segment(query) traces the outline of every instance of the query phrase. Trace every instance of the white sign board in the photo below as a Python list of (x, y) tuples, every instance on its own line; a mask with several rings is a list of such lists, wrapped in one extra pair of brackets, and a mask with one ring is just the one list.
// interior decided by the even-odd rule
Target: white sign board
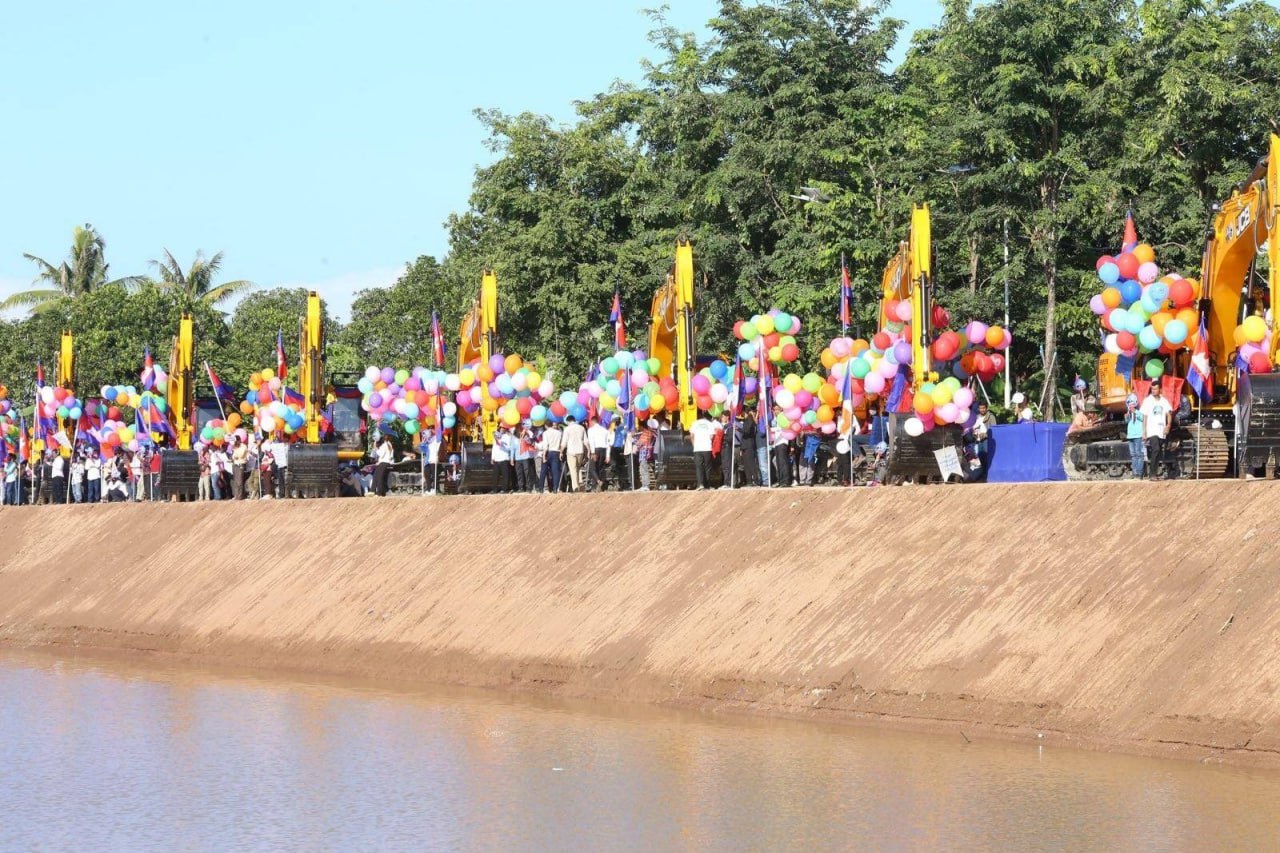
[(962, 480), (966, 479), (957, 447), (945, 447), (933, 451), (944, 482), (948, 482), (954, 474)]

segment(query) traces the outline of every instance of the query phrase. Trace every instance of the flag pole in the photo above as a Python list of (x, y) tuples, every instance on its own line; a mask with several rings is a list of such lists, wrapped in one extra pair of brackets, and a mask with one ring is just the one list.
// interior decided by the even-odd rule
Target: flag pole
[(220, 414), (224, 422), (226, 421), (226, 415), (225, 410), (222, 404), (222, 400), (216, 383), (214, 382), (210, 366), (206, 359), (203, 363), (210, 381), (213, 391), (215, 399), (219, 408)]

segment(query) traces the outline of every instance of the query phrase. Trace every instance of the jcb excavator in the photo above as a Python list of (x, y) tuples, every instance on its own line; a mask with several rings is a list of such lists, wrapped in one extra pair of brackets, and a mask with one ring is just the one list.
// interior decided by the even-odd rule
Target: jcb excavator
[[(1182, 478), (1218, 478), (1263, 467), (1280, 447), (1280, 374), (1240, 375), (1235, 367), (1234, 328), (1249, 314), (1261, 310), (1274, 293), (1280, 255), (1280, 245), (1269, 239), (1280, 205), (1280, 137), (1270, 134), (1268, 155), (1217, 209), (1207, 233), (1202, 260), (1199, 311), (1205, 327), (1214, 390), (1212, 400), (1202, 403), (1191, 397), (1192, 418), (1171, 430), (1166, 455), (1168, 474)], [(1128, 378), (1117, 373), (1117, 356), (1104, 353), (1098, 363), (1099, 405), (1107, 416), (1101, 424), (1069, 434), (1064, 449), (1064, 466), (1070, 480), (1122, 478), (1129, 470), (1129, 454), (1125, 438), (1124, 401), (1131, 388)], [(1190, 364), (1190, 353), (1183, 351), (1167, 360), (1173, 376), (1185, 380)], [(1260, 286), (1255, 274), (1256, 259), (1264, 247), (1268, 250), (1269, 266), (1266, 286)], [(1273, 334), (1271, 362), (1276, 365), (1276, 338)], [(1195, 394), (1186, 384), (1183, 395)]]
[[(899, 250), (887, 265), (882, 278), (881, 329), (892, 319), (887, 314), (889, 304), (895, 300), (909, 299), (912, 307), (910, 347), (912, 352), (910, 392), (914, 392), (931, 379), (931, 348), (933, 305), (932, 252), (930, 210), (928, 204), (913, 205), (908, 239), (900, 243)], [(954, 425), (938, 425), (919, 436), (908, 435), (904, 426), (911, 413), (886, 412), (888, 416), (888, 477), (891, 482), (934, 480), (941, 475), (935, 451), (948, 447), (955, 447), (963, 469), (965, 462), (961, 427)]]
[[(74, 394), (75, 390), (75, 367), (74, 338), (72, 333), (68, 330), (64, 330), (61, 335), (57, 379), (58, 386)], [(61, 433), (69, 437), (73, 445), (76, 432), (76, 424), (71, 418), (58, 420), (58, 428)], [(74, 447), (62, 444), (59, 448), (59, 453), (65, 458), (70, 458)]]
[(194, 339), (192, 315), (184, 313), (180, 319), (178, 332), (173, 341), (165, 394), (169, 409), (169, 421), (174, 433), (173, 445), (162, 450), (160, 465), (160, 490), (163, 497), (195, 500), (198, 494), (199, 468), (198, 454), (193, 450), (193, 437), (198, 434), (207, 422), (222, 417), (218, 401), (215, 397), (195, 397)]
[(339, 489), (338, 472), (339, 461), (361, 460), (365, 453), (359, 393), (353, 385), (331, 386), (326, 382), (326, 345), (321, 298), (317, 292), (308, 293), (306, 315), (300, 319), (299, 342), (299, 390), (304, 398), (302, 438), (290, 447), (288, 459), (289, 493), (310, 497), (336, 497)]
[[(487, 404), (489, 400), (488, 383), (480, 382), (484, 404), (474, 413), (469, 414), (458, 408), (457, 423), (449, 450), (460, 453), (461, 471), (459, 490), (464, 493), (482, 493), (496, 491), (498, 484), (488, 450), (492, 445), (497, 428), (497, 415)], [(475, 363), (486, 364), (494, 353), (499, 352), (498, 339), (497, 277), (491, 269), (483, 270), (480, 293), (461, 323), (458, 356), (458, 372)]]
[(694, 276), (692, 247), (688, 239), (681, 239), (676, 243), (675, 265), (665, 282), (656, 292), (652, 301), (649, 340), (649, 355), (659, 361), (658, 377), (674, 377), (679, 393), (678, 407), (672, 414), (676, 424), (675, 428), (660, 430), (655, 453), (655, 469), (658, 486), (691, 487), (696, 484), (692, 444), (688, 431), (697, 418), (697, 408), (691, 382), (697, 371), (694, 307)]

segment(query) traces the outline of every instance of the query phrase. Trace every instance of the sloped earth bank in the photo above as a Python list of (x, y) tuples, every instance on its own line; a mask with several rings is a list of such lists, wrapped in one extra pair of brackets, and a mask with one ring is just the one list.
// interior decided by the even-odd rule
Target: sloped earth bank
[(455, 684), (879, 723), (986, 736), (1280, 767), (1280, 484), (1227, 482), (1011, 485), (576, 496), (510, 496), (0, 509), (0, 642), (19, 647), (181, 654), (203, 662), (277, 670)]

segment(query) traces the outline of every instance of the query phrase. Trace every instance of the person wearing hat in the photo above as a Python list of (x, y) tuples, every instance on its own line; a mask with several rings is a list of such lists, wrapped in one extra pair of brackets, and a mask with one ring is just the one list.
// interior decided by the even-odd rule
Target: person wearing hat
[(1143, 479), (1145, 464), (1145, 452), (1143, 440), (1143, 416), (1138, 407), (1138, 399), (1136, 394), (1130, 392), (1125, 399), (1126, 407), (1125, 417), (1126, 427), (1126, 434), (1131, 460), (1131, 467), (1135, 478)]
[(1017, 392), (1012, 397), (1012, 401), (1014, 405), (1015, 417), (1015, 422), (1018, 423), (1030, 422), (1034, 421), (1034, 413), (1021, 392)]
[(1097, 413), (1098, 402), (1096, 396), (1090, 393), (1087, 382), (1083, 378), (1076, 376), (1073, 385), (1074, 392), (1071, 398), (1071, 412), (1073, 417), (1078, 414), (1084, 414), (1091, 418)]

